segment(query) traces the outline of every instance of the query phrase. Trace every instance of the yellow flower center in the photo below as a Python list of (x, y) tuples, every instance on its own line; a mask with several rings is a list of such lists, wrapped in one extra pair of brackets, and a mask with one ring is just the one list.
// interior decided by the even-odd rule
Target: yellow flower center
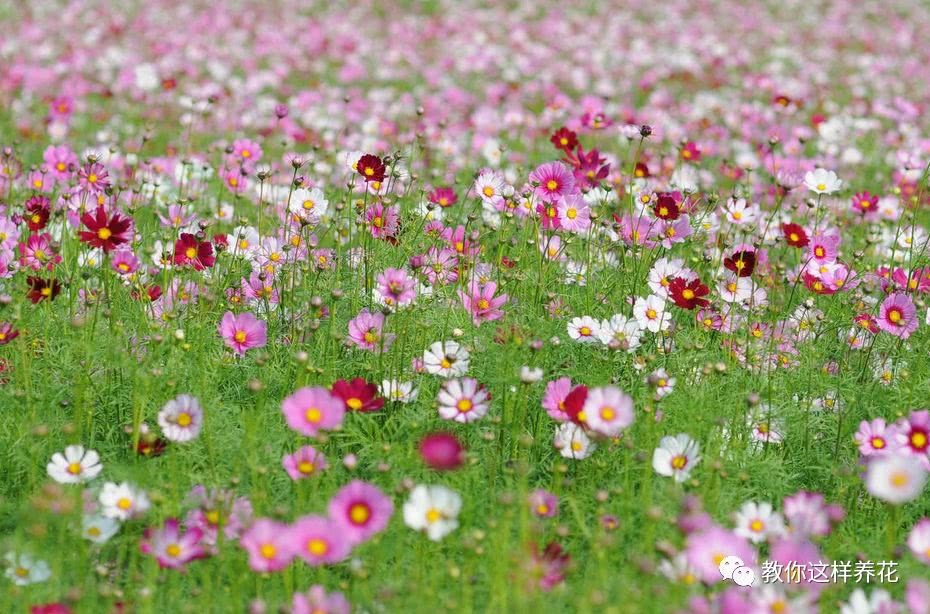
[(272, 559), (276, 556), (277, 552), (276, 548), (273, 544), (267, 543), (260, 546), (260, 554), (266, 559)]
[(648, 308), (645, 315), (650, 319), (654, 319), (657, 317), (657, 313), (656, 309)]
[(472, 409), (473, 405), (472, 401), (468, 399), (462, 399), (457, 402), (456, 406), (458, 410), (463, 413), (470, 411)]
[(371, 515), (371, 510), (366, 504), (358, 503), (351, 506), (349, 513), (350, 520), (355, 524), (363, 524), (368, 521)]
[(105, 240), (109, 239), (112, 235), (112, 231), (108, 228), (104, 227), (104, 228), (99, 229), (97, 234), (99, 239)]
[(479, 309), (488, 309), (489, 307), (489, 302), (485, 299), (480, 299), (477, 303)]
[(172, 543), (167, 546), (165, 550), (168, 555), (172, 557), (178, 557), (181, 553), (181, 549), (179, 545)]
[(324, 539), (314, 538), (310, 539), (307, 545), (307, 550), (312, 554), (316, 556), (321, 556), (327, 553), (329, 549), (327, 542)]
[(616, 417), (616, 413), (613, 408), (609, 407), (610, 406), (605, 406), (600, 409), (600, 416), (603, 420), (608, 421), (612, 420)]
[(927, 447), (928, 441), (927, 435), (921, 432), (914, 432), (911, 437), (911, 444), (913, 448), (922, 449)]
[(242, 330), (238, 330), (234, 335), (234, 340), (238, 343), (244, 343), (247, 338), (247, 333)]
[(362, 408), (363, 402), (359, 399), (354, 397), (347, 400), (346, 404), (350, 409), (354, 410), (358, 410)]
[(431, 524), (440, 520), (443, 516), (442, 512), (436, 508), (429, 508), (426, 513), (426, 518), (427, 522)]
[(549, 191), (553, 191), (557, 190), (559, 185), (557, 181), (551, 179), (546, 183), (546, 187)]
[(299, 472), (306, 475), (312, 474), (314, 472), (315, 468), (314, 464), (308, 461), (301, 461), (297, 467)]
[(687, 300), (691, 300), (695, 297), (695, 293), (690, 289), (685, 288), (682, 293), (683, 298)]
[(574, 208), (569, 208), (566, 212), (566, 217), (573, 220), (576, 219), (577, 215), (577, 210)]
[(185, 427), (189, 426), (192, 422), (192, 418), (190, 414), (186, 412), (182, 412), (177, 416), (176, 423), (180, 426)]
[(684, 468), (687, 464), (687, 457), (683, 455), (675, 455), (671, 461), (671, 465), (674, 469), (679, 470)]
[(760, 532), (764, 530), (764, 523), (759, 519), (754, 519), (749, 526), (752, 531), (756, 532)]
[(120, 509), (124, 511), (130, 509), (132, 503), (130, 499), (125, 497), (121, 497), (116, 503), (116, 506)]
[(317, 423), (321, 421), (322, 417), (322, 412), (318, 408), (312, 407), (307, 409), (305, 413), (305, 417), (307, 421), (313, 423)]
[(905, 472), (901, 471), (897, 471), (890, 475), (890, 481), (891, 485), (897, 488), (902, 488), (908, 485), (910, 481), (909, 475)]

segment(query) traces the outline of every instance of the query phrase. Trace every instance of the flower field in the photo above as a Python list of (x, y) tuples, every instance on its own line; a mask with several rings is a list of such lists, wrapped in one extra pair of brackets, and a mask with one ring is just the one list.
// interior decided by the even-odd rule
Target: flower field
[(588, 2), (369, 1), (37, 0), (0, 5), (0, 589), (0, 612), (91, 613), (608, 612), (930, 614), (930, 44), (930, 7), (916, 0)]

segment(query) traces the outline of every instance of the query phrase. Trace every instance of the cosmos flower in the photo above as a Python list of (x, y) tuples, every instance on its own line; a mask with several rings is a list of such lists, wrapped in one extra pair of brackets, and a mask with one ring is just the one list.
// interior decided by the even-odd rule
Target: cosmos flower
[(714, 584), (723, 580), (719, 570), (720, 561), (729, 556), (738, 556), (747, 566), (754, 566), (756, 561), (756, 552), (744, 538), (738, 536), (732, 532), (716, 525), (712, 525), (705, 529), (691, 534), (687, 537), (685, 551), (688, 562), (696, 571), (705, 583)]
[(93, 543), (100, 544), (106, 543), (111, 538), (119, 531), (121, 524), (117, 519), (99, 515), (85, 515), (82, 519), (82, 536)]
[(699, 443), (686, 434), (682, 433), (675, 436), (666, 436), (661, 439), (658, 446), (653, 452), (652, 465), (657, 474), (667, 477), (673, 477), (676, 482), (683, 482), (690, 477), (690, 473), (701, 458), (699, 452)]
[(633, 422), (633, 401), (631, 397), (616, 387), (610, 386), (592, 388), (589, 390), (582, 410), (583, 416), (579, 418), (593, 431), (606, 437), (616, 437)]
[(447, 378), (462, 377), (468, 373), (470, 355), (467, 350), (454, 341), (436, 341), (423, 354), (423, 365), (427, 373)]
[(379, 183), (385, 180), (386, 167), (384, 162), (378, 157), (372, 154), (365, 154), (360, 157), (356, 164), (356, 169), (359, 175), (361, 175), (366, 182), (375, 182)]
[(364, 378), (355, 378), (350, 381), (342, 379), (336, 381), (331, 388), (332, 395), (344, 401), (346, 411), (372, 412), (381, 409), (386, 400), (378, 395), (378, 387), (374, 384), (368, 383)]
[(560, 453), (563, 457), (571, 459), (581, 460), (591, 455), (597, 447), (586, 434), (582, 428), (573, 422), (563, 422), (557, 427), (553, 441), (553, 445)]
[(193, 527), (182, 533), (178, 519), (170, 518), (165, 521), (163, 526), (157, 529), (153, 528), (146, 529), (140, 549), (143, 553), (155, 557), (160, 568), (180, 568), (193, 561), (208, 556), (208, 553), (201, 543), (204, 534), (198, 527)]
[(129, 242), (132, 238), (133, 224), (132, 218), (125, 216), (118, 210), (114, 210), (109, 216), (102, 205), (97, 207), (95, 213), (87, 212), (81, 217), (81, 222), (88, 229), (79, 233), (80, 240), (95, 248), (99, 248), (108, 253), (120, 246)]
[(58, 483), (67, 484), (77, 484), (91, 480), (99, 474), (103, 467), (98, 453), (94, 450), (86, 449), (80, 445), (71, 445), (66, 447), (63, 453), (55, 453), (47, 465), (47, 474)]
[(164, 436), (167, 440), (175, 442), (189, 442), (198, 436), (203, 424), (203, 411), (197, 399), (190, 394), (181, 394), (166, 403), (157, 416), (157, 420)]
[(772, 505), (766, 502), (760, 503), (750, 501), (743, 504), (735, 514), (735, 523), (734, 533), (747, 539), (754, 544), (760, 543), (773, 538), (782, 537), (787, 531), (781, 514), (774, 510)]
[(260, 518), (255, 520), (242, 536), (239, 541), (240, 545), (249, 555), (248, 563), (252, 570), (258, 572), (269, 572), (278, 571), (287, 567), (296, 555), (293, 538), (288, 525), (265, 518)]
[(860, 453), (864, 456), (883, 455), (893, 451), (898, 447), (897, 434), (897, 428), (893, 425), (887, 425), (885, 419), (877, 418), (870, 421), (862, 420), (854, 438), (859, 446)]
[(930, 518), (922, 518), (912, 527), (907, 540), (907, 544), (911, 551), (918, 560), (925, 564), (930, 565)]
[(557, 203), (561, 197), (571, 194), (575, 186), (574, 177), (570, 169), (560, 162), (550, 162), (541, 165), (532, 172), (529, 177), (530, 182), (535, 186), (535, 194), (542, 201), (546, 203)]
[(459, 289), (458, 294), (465, 309), (471, 313), (474, 325), (479, 326), (484, 322), (500, 319), (505, 314), (501, 308), (510, 299), (506, 293), (496, 296), (497, 284), (493, 281), (483, 284), (474, 281), (470, 286), (468, 292)]
[(369, 483), (354, 479), (334, 494), (327, 507), (330, 520), (344, 533), (347, 541), (354, 546), (365, 541), (386, 528), (394, 509), (393, 502), (379, 488)]
[(907, 339), (917, 329), (919, 324), (916, 315), (916, 308), (911, 298), (906, 293), (895, 293), (885, 298), (881, 304), (877, 323), (880, 329), (902, 339)]
[(418, 485), (413, 488), (408, 499), (403, 506), (403, 516), (405, 524), (414, 530), (423, 532), (432, 541), (440, 541), (458, 527), (458, 516), (461, 510), (462, 502), (461, 496), (456, 492), (441, 485)]
[(475, 421), (486, 415), (490, 405), (490, 396), (485, 387), (472, 378), (462, 378), (460, 379), (449, 379), (444, 381), (437, 396), (439, 415), (445, 419), (463, 423)]
[(462, 465), (465, 459), (465, 451), (460, 441), (452, 433), (436, 432), (424, 436), (420, 441), (418, 448), (421, 457), (426, 465), (434, 469), (443, 471), (457, 469)]
[(212, 243), (208, 241), (199, 241), (193, 234), (187, 233), (182, 233), (176, 242), (174, 248), (174, 264), (177, 266), (189, 266), (195, 270), (199, 271), (213, 266), (215, 262)]
[(328, 565), (340, 562), (347, 557), (351, 550), (352, 546), (345, 535), (335, 523), (328, 518), (322, 516), (308, 515), (297, 519), (288, 529), (293, 549), (296, 555), (308, 564), (312, 566)]
[(282, 411), (289, 427), (302, 434), (309, 436), (314, 436), (323, 430), (333, 430), (341, 426), (345, 412), (345, 405), (342, 400), (332, 395), (325, 387), (305, 387), (299, 389), (282, 401)]
[(291, 614), (350, 614), (351, 607), (344, 595), (339, 592), (327, 593), (321, 585), (314, 585), (305, 593), (295, 593), (292, 598)]
[(303, 446), (292, 454), (285, 455), (282, 460), (282, 464), (285, 470), (292, 479), (296, 481), (316, 476), (328, 466), (324, 455), (311, 446)]
[(804, 180), (805, 186), (811, 191), (818, 195), (827, 194), (832, 194), (840, 190), (842, 186), (842, 182), (838, 177), (835, 172), (820, 168), (805, 173)]
[(130, 483), (124, 482), (119, 484), (111, 482), (106, 482), (99, 494), (99, 501), (102, 509), (102, 513), (105, 517), (117, 519), (123, 521), (140, 516), (146, 512), (150, 506), (147, 494)]
[(558, 497), (550, 492), (542, 489), (538, 489), (531, 492), (528, 497), (528, 503), (533, 514), (539, 517), (546, 518), (552, 518), (558, 514)]
[(219, 325), (218, 330), (226, 345), (238, 355), (242, 356), (249, 350), (264, 347), (267, 341), (267, 324), (248, 312), (237, 315), (230, 311), (226, 311)]
[(387, 351), (391, 346), (395, 338), (395, 334), (382, 334), (385, 321), (384, 313), (371, 313), (366, 309), (362, 309), (357, 316), (348, 323), (349, 341), (358, 348), (374, 352)]
[(890, 454), (871, 458), (864, 478), (866, 487), (870, 494), (880, 499), (895, 505), (911, 501), (920, 495), (928, 479), (927, 470), (919, 463), (906, 456), (899, 454)]
[(11, 552), (3, 556), (6, 563), (6, 570), (5, 575), (14, 585), (21, 586), (43, 582), (49, 579), (52, 576), (50, 567), (46, 561), (35, 558), (28, 554), (24, 553), (18, 554)]

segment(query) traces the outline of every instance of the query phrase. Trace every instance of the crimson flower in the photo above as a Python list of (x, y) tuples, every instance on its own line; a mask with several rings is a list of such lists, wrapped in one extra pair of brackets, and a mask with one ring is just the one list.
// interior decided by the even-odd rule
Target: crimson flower
[(364, 178), (366, 182), (380, 182), (384, 181), (386, 168), (384, 162), (377, 156), (370, 154), (364, 154), (358, 161), (356, 167), (359, 174)]
[(788, 245), (795, 247), (802, 248), (808, 245), (809, 241), (808, 236), (803, 227), (798, 224), (792, 223), (786, 223), (781, 226), (782, 231)]
[(573, 422), (580, 425), (584, 425), (583, 417), (580, 415), (587, 399), (588, 393), (588, 388), (583, 385), (578, 385), (572, 389), (563, 401), (563, 410)]
[(100, 248), (106, 252), (110, 252), (117, 247), (130, 241), (132, 232), (132, 218), (124, 215), (118, 211), (114, 211), (109, 218), (103, 206), (99, 205), (94, 213), (87, 212), (81, 217), (81, 221), (88, 230), (79, 232), (80, 239), (93, 247)]
[(439, 187), (431, 191), (428, 196), (428, 201), (441, 207), (445, 208), (450, 207), (457, 202), (457, 196), (451, 187)]
[(675, 304), (680, 307), (691, 310), (697, 307), (706, 307), (710, 302), (702, 297), (709, 295), (709, 288), (698, 279), (688, 281), (680, 277), (675, 277), (670, 281), (668, 286), (669, 294)]
[(726, 268), (734, 273), (739, 277), (748, 277), (752, 275), (756, 262), (756, 256), (754, 251), (742, 250), (733, 253), (730, 257), (724, 258), (723, 263)]
[(31, 231), (37, 231), (43, 229), (46, 225), (50, 216), (50, 200), (45, 195), (36, 195), (28, 199), (25, 204), (25, 212), (24, 219)]
[(174, 264), (181, 266), (189, 266), (199, 271), (214, 265), (215, 261), (212, 244), (208, 241), (198, 241), (194, 235), (189, 233), (182, 233), (175, 244), (174, 251)]
[(51, 279), (47, 280), (39, 277), (30, 276), (26, 279), (29, 286), (27, 297), (35, 304), (45, 299), (53, 300), (60, 292), (62, 287), (61, 283), (55, 279)]
[(342, 379), (336, 381), (332, 386), (331, 393), (343, 401), (346, 411), (373, 412), (382, 408), (385, 403), (384, 398), (379, 396), (377, 386), (368, 382), (362, 378), (355, 378), (350, 381)]
[(674, 197), (668, 194), (659, 194), (654, 205), (653, 211), (657, 218), (668, 221), (677, 220), (680, 216), (680, 208)]
[(575, 132), (563, 126), (554, 132), (550, 138), (550, 142), (558, 149), (564, 151), (567, 155), (574, 150), (578, 145), (578, 140)]

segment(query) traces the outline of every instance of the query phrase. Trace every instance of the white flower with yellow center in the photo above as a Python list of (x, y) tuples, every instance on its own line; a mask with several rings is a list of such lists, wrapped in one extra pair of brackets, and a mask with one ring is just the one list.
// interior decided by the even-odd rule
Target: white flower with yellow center
[(47, 466), (47, 474), (58, 483), (67, 484), (74, 484), (86, 482), (97, 476), (103, 468), (98, 453), (93, 450), (86, 450), (82, 445), (72, 445), (66, 447), (63, 453), (55, 453)]
[(760, 543), (770, 538), (783, 536), (786, 530), (782, 515), (775, 511), (770, 503), (746, 502), (735, 514), (735, 524), (734, 533), (749, 540), (753, 543)]
[(106, 517), (123, 521), (143, 514), (151, 505), (145, 492), (126, 482), (119, 484), (108, 482), (103, 487), (99, 496), (99, 501), (102, 507), (102, 514)]
[(458, 516), (462, 506), (462, 500), (459, 494), (454, 491), (443, 486), (435, 485), (430, 486), (418, 485), (412, 490), (409, 498), (403, 507), (403, 515), (405, 524), (412, 529), (424, 532), (431, 541), (439, 541), (458, 527)]
[(105, 543), (117, 533), (120, 527), (120, 522), (116, 519), (98, 515), (84, 516), (82, 520), (82, 536), (86, 539), (94, 543), (101, 544)]
[(675, 436), (666, 436), (661, 439), (658, 446), (654, 451), (652, 462), (653, 468), (659, 475), (674, 478), (676, 482), (682, 482), (688, 479), (693, 468), (701, 459), (699, 452), (699, 444), (688, 435), (683, 433)]

